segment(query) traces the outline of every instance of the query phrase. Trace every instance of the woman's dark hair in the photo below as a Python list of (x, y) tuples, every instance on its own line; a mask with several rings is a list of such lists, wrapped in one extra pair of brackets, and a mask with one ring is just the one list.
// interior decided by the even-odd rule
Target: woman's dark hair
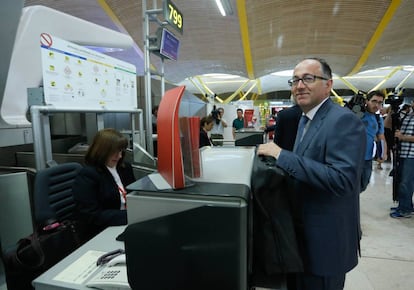
[(123, 135), (114, 129), (110, 128), (106, 128), (97, 132), (90, 147), (89, 148), (85, 156), (85, 164), (98, 167), (102, 167), (106, 166), (106, 163), (110, 156), (119, 151), (123, 151), (122, 158), (119, 160), (118, 165), (123, 165), (124, 152), (128, 146), (128, 139)]
[(200, 121), (200, 128), (203, 128), (205, 124), (208, 124), (213, 122), (214, 120), (214, 119), (211, 115), (207, 115), (209, 116), (203, 117)]

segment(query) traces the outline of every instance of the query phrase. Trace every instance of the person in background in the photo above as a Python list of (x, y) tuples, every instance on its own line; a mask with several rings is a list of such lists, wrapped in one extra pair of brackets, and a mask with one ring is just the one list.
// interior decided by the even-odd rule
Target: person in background
[(378, 113), (377, 111), (377, 121), (380, 117), (382, 119), (384, 127), (384, 138), (383, 140), (379, 140), (378, 138), (375, 139), (376, 145), (375, 159), (377, 163), (377, 169), (381, 170), (383, 169), (382, 164), (382, 163), (386, 161), (386, 159), (381, 159), (383, 158), (383, 154), (382, 150), (385, 149), (382, 147), (386, 146), (386, 155), (388, 160), (389, 155), (388, 157), (389, 151), (388, 144), (385, 132), (386, 132), (385, 126), (386, 110), (385, 108), (381, 107), (379, 111)]
[(214, 125), (211, 131), (211, 139), (213, 143), (213, 145), (218, 146), (222, 146), (224, 137), (224, 128), (228, 127), (227, 126), (227, 121), (223, 118), (224, 114), (224, 109), (221, 107), (217, 109), (218, 115), (217, 113), (217, 117), (214, 121)]
[(333, 83), (331, 69), (323, 59), (309, 58), (302, 61), (295, 67), (292, 78), (289, 82), (292, 94), (303, 112), (296, 136), (293, 152), (282, 148), (273, 142), (259, 145), (257, 155), (273, 156), (277, 166), (286, 171), (291, 178), (291, 190), (297, 197), (297, 201), (294, 205), (301, 218), (294, 221), (299, 245), (304, 266), (304, 272), (294, 274), (295, 285), (291, 285), (289, 289), (308, 290), (334, 290), (343, 289), (346, 273), (358, 264), (359, 232), (359, 201), (360, 183), (355, 181), (360, 181), (364, 157), (364, 152), (359, 148), (364, 148), (366, 138), (365, 129), (360, 119), (351, 111), (336, 104), (329, 98)]
[[(405, 118), (413, 110), (412, 105), (407, 104), (403, 104), (398, 112), (394, 112), (392, 106), (387, 107), (387, 114), (384, 120), (384, 133), (387, 145), (387, 161), (391, 161), (391, 155), (394, 155), (394, 151), (395, 141), (395, 132)], [(391, 171), (389, 176), (393, 176), (393, 171)], [(397, 124), (393, 124), (393, 121), (396, 121)], [(395, 156), (392, 156), (394, 161)], [(397, 120), (393, 120), (394, 117)]]
[(152, 124), (153, 134), (156, 134), (157, 132), (157, 118), (158, 110), (159, 106), (154, 106), (152, 110)]
[(236, 130), (238, 130), (244, 128), (244, 123), (243, 110), (239, 108), (237, 110), (237, 118), (233, 120), (232, 126), (233, 130), (233, 139), (235, 139), (235, 134)]
[(407, 113), (402, 121), (400, 130), (396, 130), (395, 137), (398, 138), (400, 149), (398, 150), (399, 156), (399, 163), (397, 168), (398, 174), (398, 182), (397, 191), (398, 207), (391, 209), (390, 217), (398, 219), (401, 218), (410, 218), (414, 211), (412, 199), (414, 188), (414, 114), (409, 114)]
[(381, 108), (385, 98), (385, 96), (382, 92), (377, 90), (369, 92), (366, 98), (365, 108), (366, 110), (361, 120), (364, 124), (366, 129), (366, 141), (365, 157), (364, 166), (361, 179), (361, 192), (365, 191), (369, 183), (372, 172), (372, 161), (375, 153), (374, 150), (374, 144), (377, 140), (381, 147), (381, 151), (382, 155), (380, 159), (383, 161), (387, 159), (386, 153), (387, 151), (387, 146), (385, 141), (384, 128), (384, 123), (382, 118), (376, 112)]
[(206, 117), (203, 117), (200, 121), (200, 131), (199, 148), (201, 148), (205, 146), (212, 146), (212, 143), (208, 135), (208, 132), (212, 129), (214, 121), (213, 117), (210, 115)]
[(411, 109), (411, 105), (407, 104), (403, 104), (400, 110), (400, 119), (401, 121), (410, 113), (412, 108)]
[(131, 165), (123, 161), (128, 144), (127, 138), (114, 129), (107, 128), (97, 132), (85, 156), (85, 166), (79, 173), (74, 181), (73, 190), (74, 198), (76, 207), (75, 211), (80, 224), (81, 235), (87, 240), (91, 238), (107, 227), (127, 224), (126, 201), (126, 186), (135, 181)]
[(383, 109), (384, 127), (384, 134), (387, 146), (387, 158), (384, 162), (391, 162), (392, 149), (394, 145), (394, 140), (392, 124), (392, 114), (393, 114), (391, 105), (386, 108), (387, 109)]

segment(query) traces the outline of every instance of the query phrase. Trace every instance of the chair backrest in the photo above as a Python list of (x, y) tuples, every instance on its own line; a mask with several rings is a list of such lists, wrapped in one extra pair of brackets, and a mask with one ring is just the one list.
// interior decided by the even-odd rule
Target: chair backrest
[(78, 163), (72, 162), (70, 163), (65, 163), (52, 167), (40, 170), (36, 173), (33, 194), (33, 212), (34, 221), (36, 226), (44, 225), (49, 220), (56, 220), (61, 221), (73, 218), (73, 213), (75, 206), (72, 191), (72, 185), (78, 173), (83, 166)]

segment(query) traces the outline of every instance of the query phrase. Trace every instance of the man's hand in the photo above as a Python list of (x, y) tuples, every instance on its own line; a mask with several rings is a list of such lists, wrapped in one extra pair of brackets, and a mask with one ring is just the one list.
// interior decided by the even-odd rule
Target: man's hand
[(257, 150), (257, 154), (259, 155), (272, 156), (277, 159), (279, 156), (282, 149), (277, 145), (273, 142), (271, 142), (264, 144), (260, 144)]
[(413, 142), (413, 139), (411, 135), (406, 135), (402, 134), (399, 130), (396, 130), (395, 135), (395, 137), (399, 139), (400, 141)]

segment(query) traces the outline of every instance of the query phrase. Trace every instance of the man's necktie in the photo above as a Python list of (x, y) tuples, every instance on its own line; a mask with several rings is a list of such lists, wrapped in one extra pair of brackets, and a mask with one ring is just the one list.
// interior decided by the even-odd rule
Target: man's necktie
[(302, 115), (302, 116), (299, 122), (297, 133), (294, 146), (294, 153), (302, 140), (304, 135), (306, 132), (305, 128), (309, 120), (309, 119), (306, 115)]

